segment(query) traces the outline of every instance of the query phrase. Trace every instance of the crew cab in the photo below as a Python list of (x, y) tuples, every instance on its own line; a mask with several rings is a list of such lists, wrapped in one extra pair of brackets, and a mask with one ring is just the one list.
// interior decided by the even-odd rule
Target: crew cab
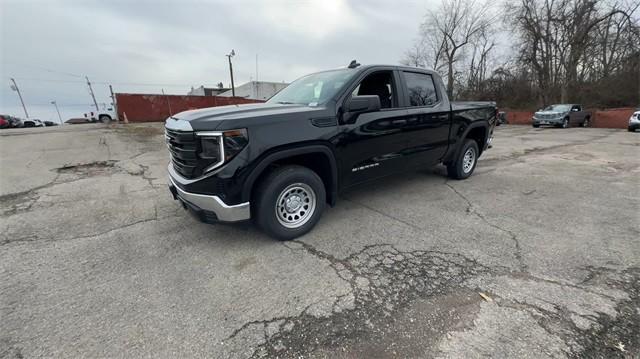
[(532, 120), (532, 126), (536, 128), (540, 127), (542, 125), (549, 125), (557, 127), (567, 128), (573, 125), (578, 125), (582, 127), (588, 127), (590, 123), (591, 113), (583, 109), (582, 105), (578, 104), (554, 104), (534, 113)]
[(443, 163), (452, 179), (466, 179), (473, 173), (480, 155), (490, 146), (497, 113), (496, 104), (491, 102), (450, 102), (440, 77), (436, 72), (420, 68), (379, 65), (361, 66), (354, 61), (347, 67), (315, 73), (296, 80), (264, 103), (226, 106), (186, 111), (169, 117), (165, 124), (165, 136), (171, 159), (168, 168), (170, 190), (175, 199), (205, 222), (232, 222), (252, 219), (265, 233), (282, 240), (290, 240), (306, 233), (318, 222), (326, 205), (335, 205), (339, 193), (362, 183), (388, 175)]

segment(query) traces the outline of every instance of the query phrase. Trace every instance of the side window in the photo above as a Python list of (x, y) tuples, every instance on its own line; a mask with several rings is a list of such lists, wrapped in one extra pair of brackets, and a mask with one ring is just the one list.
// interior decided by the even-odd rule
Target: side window
[(352, 92), (352, 96), (361, 95), (377, 95), (380, 99), (381, 109), (397, 107), (397, 100), (394, 88), (392, 72), (388, 71), (382, 71), (380, 72), (376, 72), (365, 77)]
[(580, 105), (576, 105), (572, 107), (574, 108), (573, 109), (576, 111), (581, 111), (581, 107)]
[(432, 77), (427, 74), (411, 72), (403, 72), (403, 74), (407, 88), (410, 104), (410, 106), (429, 106), (435, 104), (438, 100), (437, 95)]

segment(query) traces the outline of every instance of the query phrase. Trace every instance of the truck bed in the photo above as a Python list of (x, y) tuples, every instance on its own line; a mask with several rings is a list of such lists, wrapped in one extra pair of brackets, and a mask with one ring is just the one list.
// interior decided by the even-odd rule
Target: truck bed
[(451, 104), (452, 111), (457, 111), (473, 109), (484, 108), (491, 107), (496, 108), (496, 103), (488, 101), (452, 101)]

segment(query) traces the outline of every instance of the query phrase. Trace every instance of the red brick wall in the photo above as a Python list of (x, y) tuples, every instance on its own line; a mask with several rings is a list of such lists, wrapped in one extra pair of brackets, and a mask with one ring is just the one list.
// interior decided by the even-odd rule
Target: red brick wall
[(635, 110), (632, 108), (619, 108), (615, 109), (600, 110), (595, 112), (594, 118), (592, 122), (592, 127), (607, 128), (622, 128), (626, 129), (628, 126), (628, 121), (631, 116)]
[[(632, 108), (618, 108), (616, 109), (594, 110), (589, 110), (592, 112), (591, 123), (590, 127), (605, 128), (621, 128), (626, 129), (628, 125), (628, 119), (635, 110)], [(501, 111), (505, 111), (507, 115), (508, 124), (531, 125), (531, 119), (534, 112), (532, 111), (501, 109)]]
[(136, 94), (116, 93), (116, 99), (119, 119), (123, 121), (125, 112), (129, 122), (145, 122), (164, 121), (169, 115), (169, 103), (172, 115), (186, 110), (237, 104), (256, 103), (264, 101), (247, 99), (236, 97), (205, 96), (154, 95), (152, 94)]
[(533, 111), (511, 110), (506, 109), (504, 110), (500, 110), (505, 112), (507, 116), (507, 120), (509, 124), (531, 125), (531, 119), (533, 115)]

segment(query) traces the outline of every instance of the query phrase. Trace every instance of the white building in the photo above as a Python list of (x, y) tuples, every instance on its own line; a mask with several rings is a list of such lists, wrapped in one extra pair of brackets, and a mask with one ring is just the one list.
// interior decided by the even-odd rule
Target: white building
[[(235, 93), (236, 97), (240, 97), (259, 100), (266, 100), (268, 99), (288, 85), (288, 83), (280, 82), (251, 81), (242, 85), (235, 87)], [(227, 91), (219, 94), (218, 96), (232, 97), (232, 90)]]
[(225, 92), (230, 89), (218, 86), (220, 87), (213, 87), (215, 88), (200, 86), (201, 87), (194, 88), (192, 87), (190, 91), (186, 94), (192, 96), (216, 96), (220, 94), (221, 93)]

